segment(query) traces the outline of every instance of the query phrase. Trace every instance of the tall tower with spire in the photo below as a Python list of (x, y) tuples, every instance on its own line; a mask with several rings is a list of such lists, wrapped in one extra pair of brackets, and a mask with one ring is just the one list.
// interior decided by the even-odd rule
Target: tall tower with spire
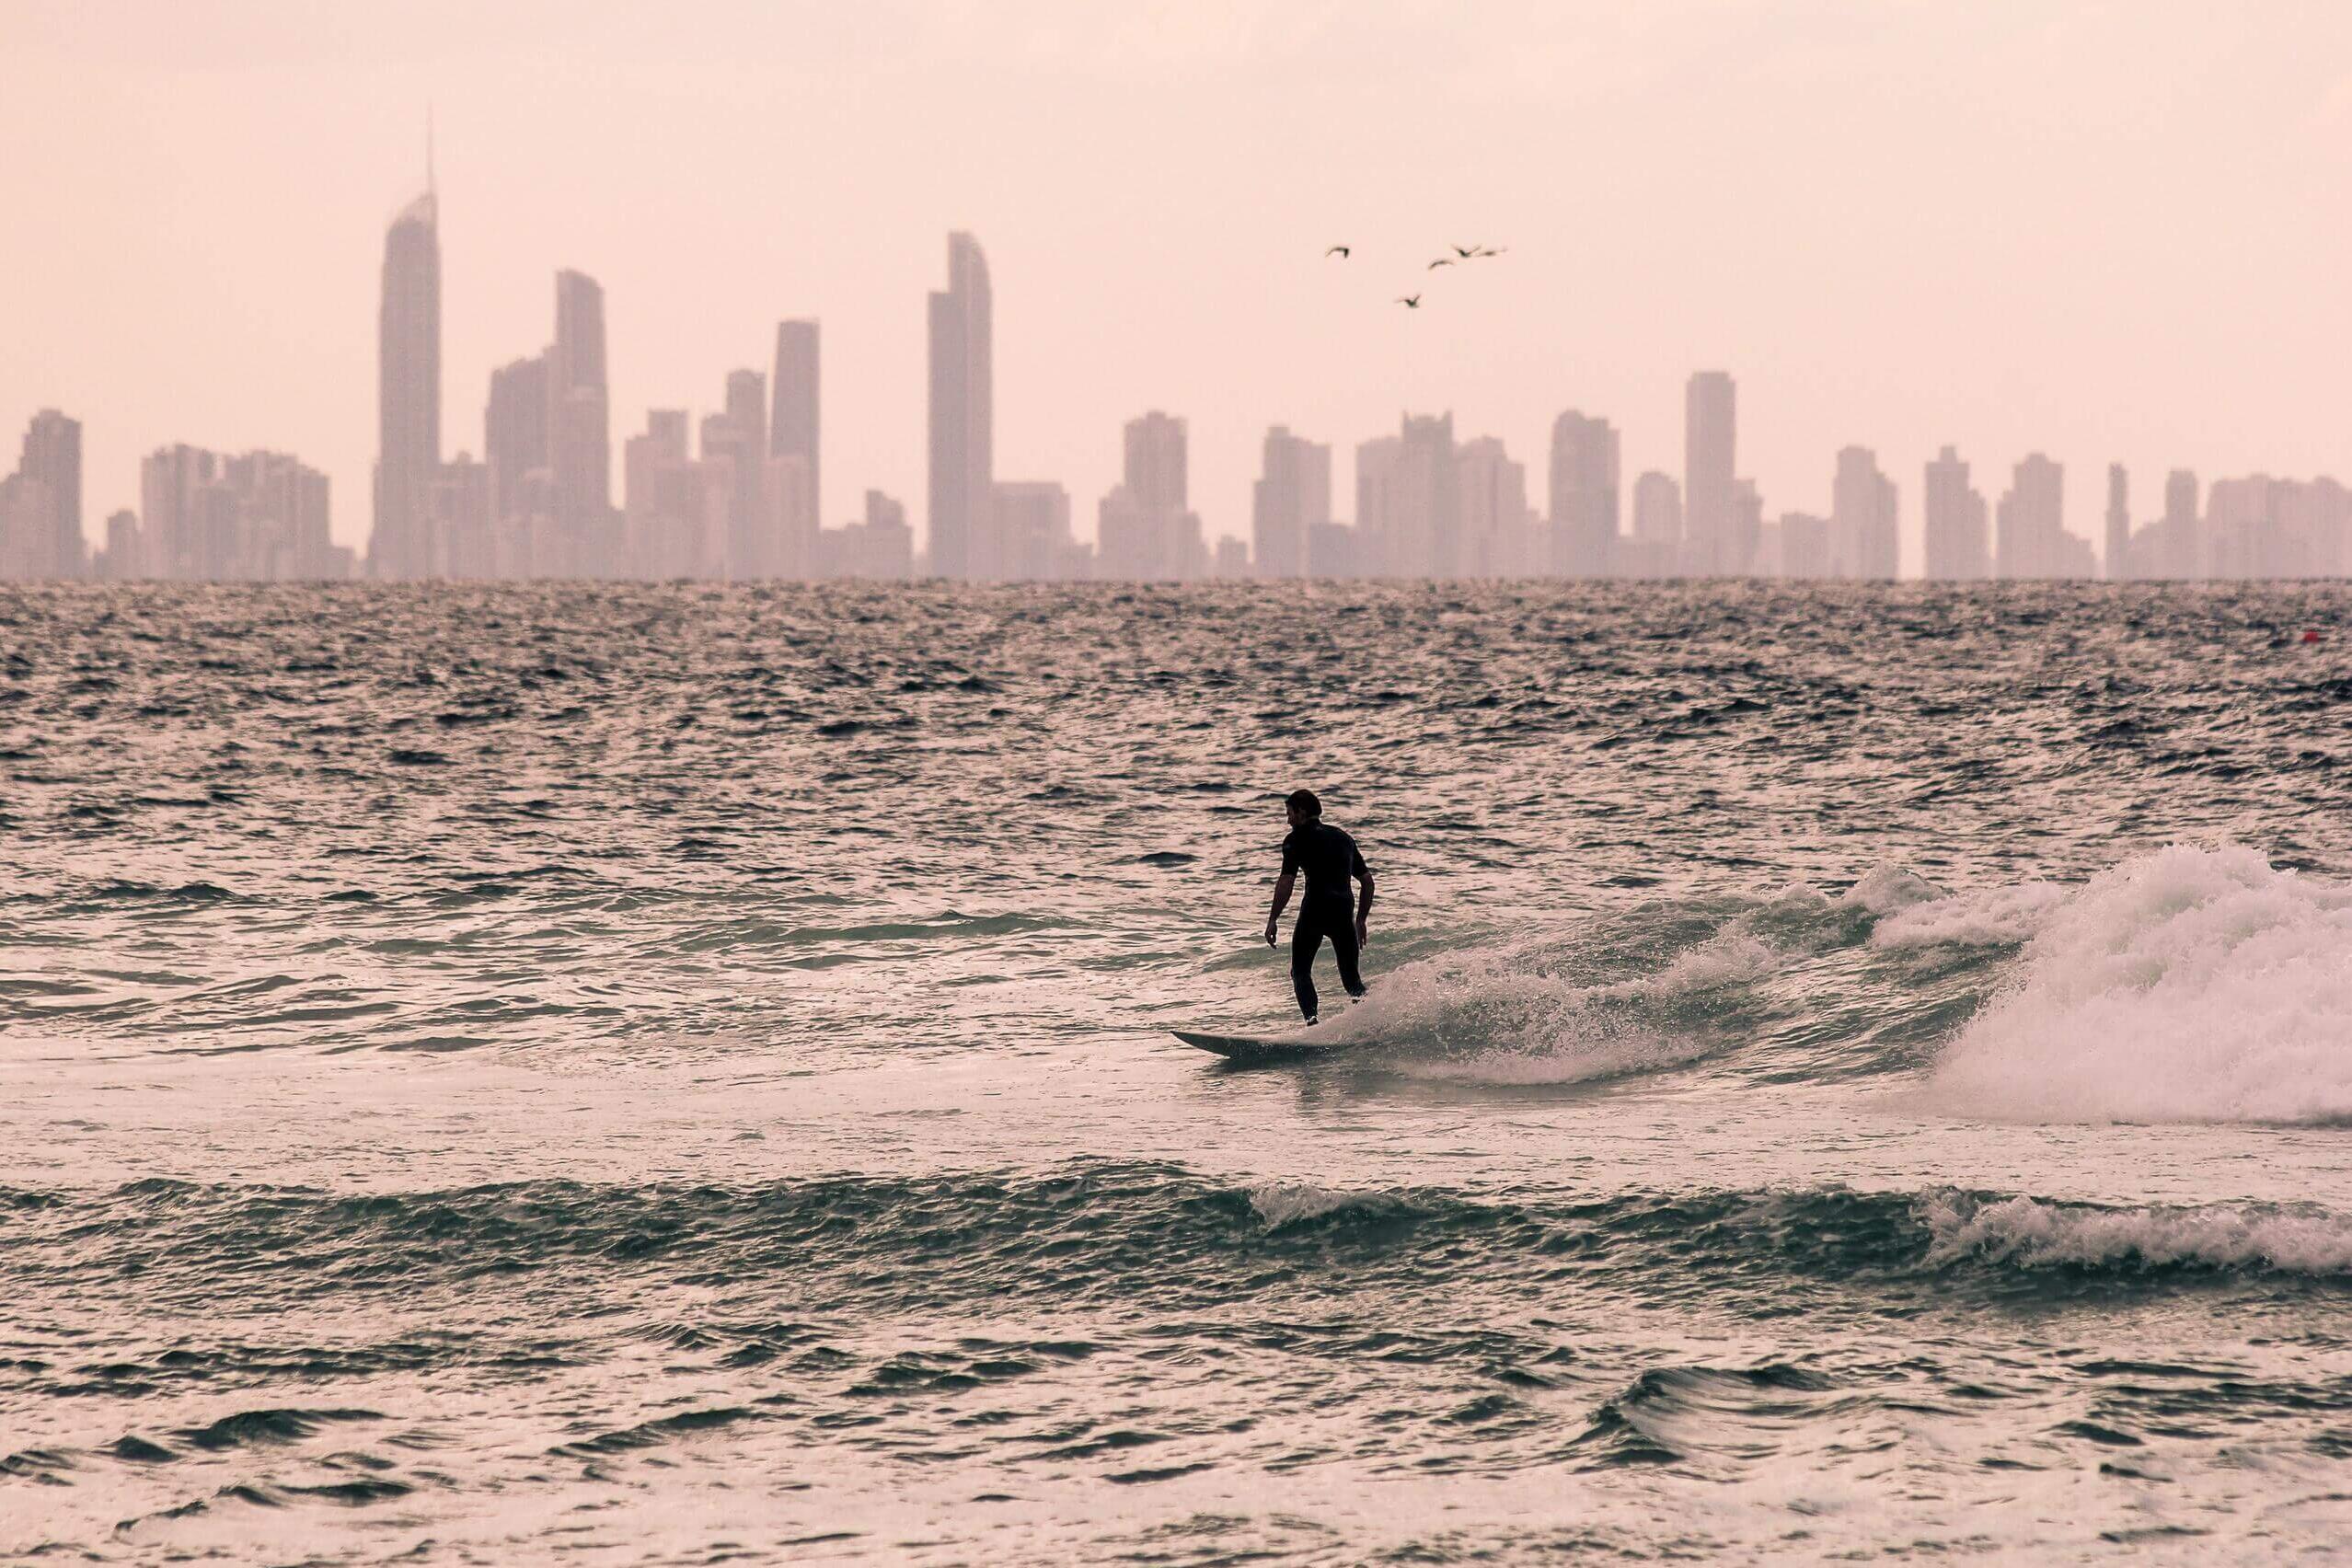
[(427, 116), (426, 190), (395, 217), (386, 235), (379, 316), (379, 445), (374, 482), (374, 519), (368, 551), (370, 571), (377, 577), (402, 581), (432, 575), (439, 568), (432, 535), (430, 498), (441, 460), (441, 271), (431, 115)]

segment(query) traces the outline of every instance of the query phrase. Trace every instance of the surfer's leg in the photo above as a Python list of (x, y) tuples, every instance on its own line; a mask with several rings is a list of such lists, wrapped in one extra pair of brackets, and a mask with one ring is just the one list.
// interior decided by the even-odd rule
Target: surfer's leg
[(1291, 959), (1291, 974), (1296, 997), (1304, 1018), (1311, 1021), (1318, 1017), (1319, 997), (1312, 978), (1313, 963), (1324, 933), (1309, 913), (1302, 912), (1295, 929)]
[(1358, 970), (1359, 951), (1352, 918), (1344, 915), (1334, 920), (1329, 931), (1343, 984), (1351, 997), (1361, 997), (1366, 990)]

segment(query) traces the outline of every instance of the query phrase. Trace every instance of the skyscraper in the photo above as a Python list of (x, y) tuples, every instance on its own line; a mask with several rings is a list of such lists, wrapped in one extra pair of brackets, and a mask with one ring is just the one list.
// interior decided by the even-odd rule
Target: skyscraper
[(1529, 576), (1537, 552), (1528, 501), (1525, 466), (1510, 458), (1502, 440), (1484, 436), (1461, 444), (1454, 453), (1456, 539), (1450, 560), (1450, 575), (1479, 579), (1505, 579)]
[(1725, 372), (1699, 372), (1690, 376), (1686, 388), (1686, 457), (1683, 490), (1686, 550), (1689, 573), (1700, 576), (1738, 575), (1748, 568), (1747, 552), (1741, 548), (1735, 446), (1736, 409), (1735, 383)]
[[(757, 370), (741, 369), (730, 373), (726, 384), (726, 423), (734, 434), (733, 495), (726, 555), (728, 577), (741, 581), (767, 579), (778, 575), (784, 564), (785, 519), (777, 514), (767, 492), (768, 439), (766, 377)], [(804, 520), (809, 477), (804, 467), (794, 470), (787, 482), (796, 493), (789, 498), (790, 528), (813, 525), (813, 516)]]
[(1990, 574), (1987, 506), (1984, 497), (1970, 487), (1968, 465), (1957, 456), (1954, 447), (1946, 444), (1937, 459), (1926, 464), (1924, 484), (1925, 576), (1931, 581), (1982, 581)]
[(1188, 508), (1188, 441), (1185, 421), (1155, 409), (1129, 421), (1124, 428), (1123, 482), (1104, 498), (1098, 510), (1098, 539), (1101, 576), (1112, 581), (1188, 581), (1205, 575), (1209, 559), (1199, 520)]
[(82, 524), (83, 490), (82, 430), (79, 422), (52, 409), (40, 411), (31, 420), (22, 440), (17, 474), (22, 481), (41, 487), (40, 510), (28, 513), (21, 537), (10, 541), (11, 551), (27, 577), (74, 578), (82, 575), (87, 559)]
[(929, 551), (932, 573), (950, 580), (983, 581), (998, 574), (993, 513), (992, 307), (988, 272), (981, 249), (969, 233), (950, 234), (948, 289), (929, 294), (928, 502)]
[(611, 504), (609, 406), (603, 292), (594, 279), (568, 269), (558, 273), (556, 340), (548, 354), (548, 432), (552, 491), (553, 552), (560, 559), (543, 559), (535, 541), (532, 571), (538, 576), (610, 577), (618, 570), (617, 532)]
[(2206, 575), (2199, 480), (2193, 470), (2173, 470), (2168, 475), (2165, 490), (2165, 508), (2162, 525), (2161, 575), (2187, 581)]
[(1262, 445), (1262, 474), (1252, 487), (1252, 540), (1256, 575), (1267, 578), (1296, 578), (1308, 573), (1309, 543), (1315, 526), (1331, 521), (1331, 447), (1293, 435), (1285, 426), (1269, 428)]
[(805, 461), (810, 502), (818, 517), (823, 518), (820, 455), (820, 388), (819, 329), (816, 320), (788, 320), (778, 324), (771, 391), (772, 398), (768, 455), (772, 457), (797, 456)]
[(2104, 556), (2102, 573), (2108, 582), (2125, 581), (2135, 575), (2130, 559), (2132, 528), (2129, 510), (2127, 470), (2122, 464), (2111, 464), (2108, 472), (2108, 498), (2105, 517)]
[(1670, 475), (1651, 470), (1641, 475), (1632, 486), (1630, 530), (1617, 541), (1609, 569), (1611, 576), (1649, 579), (1675, 576), (1679, 571), (1682, 559), (1683, 518), (1679, 486)]
[(2096, 575), (2090, 545), (2066, 531), (2063, 525), (2063, 466), (2036, 452), (2015, 465), (2012, 489), (2003, 495), (1997, 509), (1996, 564), (1998, 575), (2005, 579), (2086, 579)]
[(1880, 472), (1872, 450), (1851, 445), (1838, 454), (1831, 521), (1830, 575), (1889, 581), (1897, 576), (1899, 561), (1898, 499), (1896, 486)]
[(1620, 525), (1620, 437), (1608, 421), (1572, 410), (1559, 414), (1552, 428), (1549, 488), (1549, 538), (1543, 569), (1557, 575), (1595, 578), (1611, 571)]
[(1359, 444), (1356, 461), (1359, 570), (1369, 575), (1418, 579), (1451, 577), (1458, 574), (1459, 498), (1451, 413), (1442, 416), (1401, 416), (1399, 435)]
[(373, 574), (399, 581), (427, 576), (432, 570), (431, 494), (441, 463), (441, 272), (437, 229), (437, 198), (428, 168), (428, 190), (399, 213), (386, 233), (379, 314), (379, 447), (375, 473), (374, 518), (367, 555)]
[(484, 455), (490, 488), (490, 515), (494, 539), (492, 576), (506, 577), (530, 575), (534, 513), (543, 503), (550, 484), (548, 360), (544, 352), (492, 370), (485, 414)]

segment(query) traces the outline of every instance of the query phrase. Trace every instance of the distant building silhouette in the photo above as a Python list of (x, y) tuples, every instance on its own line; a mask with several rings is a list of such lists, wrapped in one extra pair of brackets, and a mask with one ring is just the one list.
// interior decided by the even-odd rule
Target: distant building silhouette
[(2094, 579), (2097, 574), (2092, 546), (2065, 530), (2063, 524), (2063, 466), (2036, 452), (2016, 464), (2012, 485), (1997, 507), (1996, 569), (2003, 579)]
[(1981, 581), (1991, 575), (1988, 511), (1984, 497), (1969, 486), (1969, 466), (1958, 456), (1954, 448), (1946, 444), (1936, 460), (1926, 464), (1924, 488), (1925, 576), (1931, 581)]
[(398, 215), (386, 233), (379, 306), (378, 454), (374, 478), (374, 518), (367, 555), (372, 573), (393, 581), (430, 577), (435, 569), (430, 518), (431, 492), (441, 460), (441, 267), (437, 226), (437, 197), (428, 172), (428, 190)]
[(1551, 445), (1547, 548), (1539, 566), (1553, 574), (1578, 578), (1605, 576), (1618, 570), (1618, 538), (1620, 528), (1620, 437), (1607, 421), (1570, 410), (1556, 416)]
[(552, 531), (533, 535), (532, 571), (536, 576), (605, 577), (618, 572), (618, 526), (611, 502), (609, 404), (604, 297), (600, 284), (583, 273), (568, 270), (558, 272), (556, 339), (548, 354), (548, 430), (552, 487)]
[(929, 295), (928, 545), (932, 574), (951, 580), (986, 581), (998, 574), (993, 524), (993, 404), (991, 289), (985, 257), (970, 234), (955, 233), (949, 236), (949, 287)]
[(822, 529), (817, 541), (817, 573), (821, 578), (902, 581), (913, 576), (913, 536), (902, 504), (876, 490), (866, 490), (864, 518), (839, 528)]
[(1477, 579), (1512, 579), (1534, 575), (1539, 566), (1536, 532), (1528, 502), (1525, 466), (1510, 458), (1502, 440), (1484, 436), (1461, 444), (1454, 454), (1456, 541), (1447, 575)]
[(1723, 372), (1699, 372), (1689, 377), (1686, 389), (1685, 467), (1683, 490), (1687, 569), (1691, 575), (1702, 577), (1737, 575), (1747, 571), (1752, 549), (1744, 538), (1736, 489), (1736, 397), (1734, 380)]
[(352, 571), (352, 552), (330, 542), (329, 483), (326, 476), (284, 455), (257, 452), (231, 457), (179, 444), (153, 453), (142, 465), (143, 525), (150, 574), (177, 581), (306, 581), (342, 578)]
[(534, 539), (543, 534), (553, 536), (549, 358), (546, 353), (513, 362), (492, 372), (485, 414), (484, 448), (494, 541), (494, 577), (523, 578), (541, 574), (531, 556)]
[(1310, 542), (1314, 529), (1331, 522), (1331, 447), (1293, 435), (1285, 426), (1270, 428), (1263, 442), (1261, 476), (1253, 484), (1251, 544), (1256, 575), (1268, 578), (1296, 578), (1311, 573)]
[(1218, 538), (1215, 544), (1211, 566), (1211, 576), (1222, 580), (1240, 580), (1251, 576), (1249, 544), (1239, 537), (1225, 536)]
[(1188, 440), (1185, 421), (1153, 409), (1124, 426), (1123, 481), (1103, 498), (1098, 508), (1098, 574), (1109, 581), (1189, 581), (1206, 576), (1209, 563), (1199, 518), (1188, 507)]
[(2128, 477), (2122, 464), (2111, 464), (2108, 470), (2108, 495), (2105, 517), (2103, 575), (2109, 582), (2127, 581), (2135, 574), (2132, 569), (2132, 526), (2128, 498)]
[(702, 575), (706, 567), (702, 537), (704, 477), (690, 452), (689, 414), (686, 409), (649, 409), (645, 432), (625, 441), (623, 457), (623, 506), (625, 548), (632, 574), (647, 580), (664, 581)]
[(6, 506), (0, 506), (0, 579), (21, 581), (75, 578), (84, 575), (88, 564), (82, 522), (83, 489), (82, 426), (53, 409), (41, 410), (31, 419), (23, 437), (16, 474), (4, 482), (8, 488)]
[(1839, 452), (1833, 489), (1830, 575), (1868, 580), (1894, 580), (1899, 573), (1898, 496), (1897, 488), (1878, 468), (1874, 453), (1860, 446), (1850, 446)]
[(1634, 484), (1631, 531), (1619, 545), (1617, 575), (1637, 578), (1666, 578), (1679, 572), (1684, 553), (1684, 520), (1680, 487), (1670, 475), (1651, 470), (1643, 474)]
[(1458, 574), (1459, 497), (1451, 413), (1441, 416), (1401, 416), (1400, 434), (1361, 444), (1357, 449), (1356, 541), (1362, 571), (1367, 575), (1401, 578), (1446, 578)]
[(801, 458), (806, 466), (809, 504), (816, 517), (824, 516), (820, 455), (820, 394), (819, 323), (814, 320), (788, 320), (778, 324), (775, 353), (768, 456)]
[(1068, 581), (1087, 575), (1087, 550), (1074, 539), (1070, 497), (1061, 483), (1049, 481), (998, 481), (995, 487), (993, 513), (998, 533), (1005, 577), (1009, 580), (1038, 582)]

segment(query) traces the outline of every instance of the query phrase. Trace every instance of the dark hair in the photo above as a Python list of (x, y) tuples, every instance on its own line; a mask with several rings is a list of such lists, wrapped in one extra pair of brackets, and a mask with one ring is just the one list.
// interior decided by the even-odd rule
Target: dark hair
[(1292, 792), (1287, 798), (1286, 806), (1310, 817), (1320, 818), (1321, 805), (1316, 795), (1310, 790), (1301, 789)]

